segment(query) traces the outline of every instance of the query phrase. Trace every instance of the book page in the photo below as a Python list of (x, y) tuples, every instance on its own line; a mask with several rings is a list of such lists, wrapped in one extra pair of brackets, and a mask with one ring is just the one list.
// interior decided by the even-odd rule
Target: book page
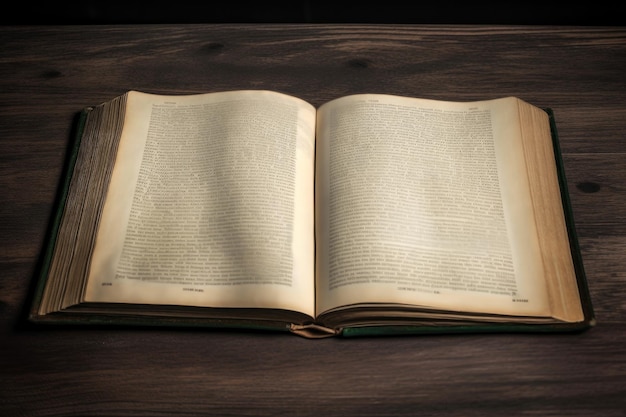
[(317, 267), (318, 314), (333, 308), (356, 303), (400, 303), (455, 311), (520, 315), (549, 315), (548, 299), (529, 196), (528, 183), (522, 152), (516, 98), (466, 103), (456, 103), (379, 95), (356, 95), (335, 100), (321, 107), (318, 114), (316, 198), (317, 208)]
[(85, 301), (232, 307), (290, 309), (314, 315), (314, 277), (313, 191), (315, 108), (301, 100), (281, 94), (264, 91), (240, 91), (186, 96), (163, 96), (131, 92), (127, 104), (128, 110), (91, 264)]

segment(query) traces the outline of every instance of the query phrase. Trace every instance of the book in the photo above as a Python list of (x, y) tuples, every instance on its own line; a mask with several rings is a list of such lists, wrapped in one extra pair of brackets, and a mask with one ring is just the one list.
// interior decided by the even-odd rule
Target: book
[(578, 331), (594, 326), (595, 319), (574, 226), (553, 112), (514, 97), (458, 102), (378, 94), (356, 94), (334, 99), (317, 107), (297, 97), (267, 90), (245, 90), (183, 95), (164, 95), (133, 91), (81, 111), (61, 190), (29, 317), (32, 322), (214, 327), (286, 331), (308, 338), (465, 332)]

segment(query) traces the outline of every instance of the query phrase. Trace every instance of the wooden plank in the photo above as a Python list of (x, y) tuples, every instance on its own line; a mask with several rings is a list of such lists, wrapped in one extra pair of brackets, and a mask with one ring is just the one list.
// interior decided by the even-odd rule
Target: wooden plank
[[(0, 26), (0, 285), (0, 415), (295, 415), (330, 416), (475, 415), (486, 416), (521, 415), (622, 416), (626, 406), (626, 309), (624, 287), (626, 264), (625, 144), (626, 118), (626, 28), (618, 27), (393, 25), (220, 24), (216, 25)], [(159, 93), (194, 93), (238, 89), (270, 89), (296, 95), (316, 105), (345, 94), (375, 92), (451, 100), (468, 100), (515, 95), (541, 106), (553, 108), (556, 116), (571, 200), (598, 325), (586, 333), (570, 335), (454, 335), (309, 341), (294, 336), (247, 332), (112, 328), (34, 328), (23, 323), (75, 116), (82, 107), (107, 100), (130, 89)]]

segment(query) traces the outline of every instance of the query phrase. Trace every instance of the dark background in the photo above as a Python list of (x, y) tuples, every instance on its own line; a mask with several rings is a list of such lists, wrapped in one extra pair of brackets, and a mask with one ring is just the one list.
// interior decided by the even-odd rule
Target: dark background
[(529, 1), (525, 2), (491, 1), (403, 1), (385, 0), (377, 2), (361, 1), (301, 1), (174, 1), (161, 3), (132, 1), (120, 2), (83, 2), (79, 4), (69, 4), (62, 2), (53, 2), (38, 4), (24, 1), (5, 5), (0, 18), (0, 24), (125, 24), (188, 23), (375, 23), (430, 24), (482, 24), (557, 25), (623, 25), (626, 21), (619, 2), (593, 2)]

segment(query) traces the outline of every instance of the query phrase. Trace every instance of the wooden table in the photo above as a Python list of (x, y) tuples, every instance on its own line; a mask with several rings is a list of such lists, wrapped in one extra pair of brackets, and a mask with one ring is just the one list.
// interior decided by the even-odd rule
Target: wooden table
[[(518, 415), (625, 416), (626, 403), (626, 27), (306, 25), (211, 25), (79, 26), (0, 26), (0, 416), (136, 416), (193, 415), (386, 416), (418, 415), (513, 416)], [(470, 100), (515, 95), (541, 107), (551, 107), (556, 114), (574, 216), (598, 325), (581, 334), (491, 334), (309, 340), (290, 335), (262, 333), (151, 328), (36, 328), (24, 322), (76, 112), (85, 106), (105, 101), (130, 89), (159, 93), (195, 93), (237, 89), (270, 89), (296, 95), (316, 105), (345, 94), (371, 92), (451, 100)]]

